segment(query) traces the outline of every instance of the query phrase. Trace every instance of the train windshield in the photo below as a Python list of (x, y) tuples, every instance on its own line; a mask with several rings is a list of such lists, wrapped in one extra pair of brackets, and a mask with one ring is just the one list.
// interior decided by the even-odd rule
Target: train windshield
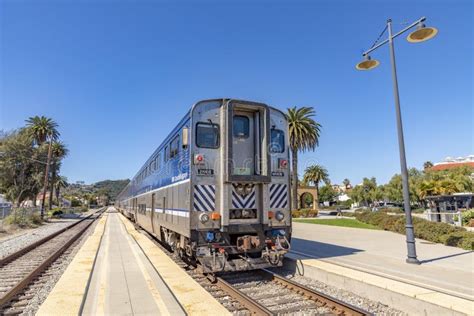
[(285, 145), (284, 136), (284, 132), (281, 130), (276, 129), (272, 129), (271, 131), (271, 135), (270, 152), (273, 153), (280, 153), (284, 152)]
[(214, 149), (219, 147), (219, 124), (209, 123), (200, 122), (196, 124), (196, 145), (201, 148), (212, 148)]

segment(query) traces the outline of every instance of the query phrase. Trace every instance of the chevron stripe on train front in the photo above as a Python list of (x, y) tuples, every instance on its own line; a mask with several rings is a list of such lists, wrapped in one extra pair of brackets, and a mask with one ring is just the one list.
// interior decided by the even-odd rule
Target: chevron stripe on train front
[(215, 211), (215, 185), (194, 185), (194, 210), (199, 211), (210, 212)]
[(253, 186), (251, 193), (247, 194), (248, 195), (243, 196), (237, 193), (236, 188), (233, 184), (232, 191), (232, 208), (237, 209), (252, 209), (256, 207), (256, 195), (255, 186)]
[(284, 208), (287, 206), (288, 202), (287, 189), (287, 185), (285, 184), (271, 184), (270, 187), (270, 208)]

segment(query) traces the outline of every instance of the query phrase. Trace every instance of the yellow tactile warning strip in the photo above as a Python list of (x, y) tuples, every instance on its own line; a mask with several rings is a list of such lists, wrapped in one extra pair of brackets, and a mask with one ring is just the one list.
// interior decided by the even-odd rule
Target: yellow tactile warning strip
[(104, 231), (107, 218), (107, 213), (103, 213), (96, 226), (93, 234), (89, 236), (69, 265), (46, 299), (40, 307), (36, 315), (43, 315), (47, 316), (56, 315), (76, 315), (79, 313), (84, 295), (86, 294), (88, 281), (94, 266), (94, 260), (100, 245), (102, 236)]
[(129, 234), (135, 239), (169, 288), (188, 314), (191, 315), (231, 315), (226, 309), (175, 263), (147, 237), (136, 231), (132, 223), (122, 215), (120, 216)]
[(421, 300), (425, 301), (429, 303), (447, 308), (464, 314), (471, 315), (474, 313), (474, 302), (469, 300), (449, 295), (413, 285), (394, 280), (389, 279), (333, 264), (316, 259), (303, 259), (302, 261), (305, 265), (314, 267), (325, 271), (361, 282), (385, 289)]

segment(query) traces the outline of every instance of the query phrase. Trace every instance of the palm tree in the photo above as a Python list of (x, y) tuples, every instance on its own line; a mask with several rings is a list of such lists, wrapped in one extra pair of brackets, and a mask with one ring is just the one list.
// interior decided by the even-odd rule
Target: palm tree
[(60, 168), (61, 163), (59, 162), (67, 155), (69, 151), (64, 143), (60, 142), (54, 142), (52, 145), (52, 154), (53, 160), (52, 158), (51, 173), (50, 189), (49, 202), (49, 209), (52, 210), (53, 194), (54, 189), (57, 179), (57, 174)]
[(297, 203), (298, 173), (297, 174), (298, 158), (298, 151), (314, 150), (319, 145), (319, 141), (321, 125), (314, 120), (315, 112), (314, 108), (310, 107), (304, 107), (298, 108), (294, 107), (288, 109), (286, 114), (289, 126), (289, 136), (290, 148), (292, 156), (292, 209), (296, 209), (298, 204)]
[(317, 196), (315, 198), (317, 207), (319, 204), (319, 186), (320, 182), (324, 182), (328, 185), (330, 185), (329, 175), (327, 169), (320, 165), (313, 165), (306, 168), (305, 171), (303, 179), (304, 182), (309, 184), (312, 183), (316, 188), (316, 194)]
[(60, 195), (60, 191), (62, 188), (66, 188), (69, 185), (67, 181), (67, 178), (63, 176), (60, 176), (55, 183), (55, 187), (56, 199), (58, 201), (58, 205), (61, 206), (59, 200)]
[(346, 178), (343, 180), (343, 184), (347, 190), (350, 186), (350, 180)]
[(430, 161), (426, 161), (423, 165), (423, 167), (425, 171), (433, 167), (435, 165)]
[(48, 184), (49, 168), (51, 159), (52, 149), (52, 142), (58, 139), (60, 134), (57, 129), (58, 124), (51, 119), (43, 116), (34, 116), (26, 120), (28, 130), (31, 135), (36, 143), (40, 146), (47, 141), (49, 142), (48, 149), (48, 156), (45, 169), (44, 181), (42, 201), (41, 210), (41, 219), (44, 219), (44, 214), (45, 198), (47, 190)]

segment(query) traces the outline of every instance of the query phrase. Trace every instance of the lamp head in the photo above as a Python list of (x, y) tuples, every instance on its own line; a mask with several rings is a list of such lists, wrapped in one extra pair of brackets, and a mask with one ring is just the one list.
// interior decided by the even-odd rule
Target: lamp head
[(380, 63), (376, 60), (372, 60), (369, 55), (365, 55), (364, 57), (364, 61), (361, 62), (356, 65), (356, 69), (359, 70), (370, 70), (377, 67)]
[(437, 28), (431, 27), (426, 27), (424, 23), (420, 22), (417, 26), (417, 29), (411, 33), (407, 36), (407, 41), (413, 43), (417, 43), (426, 41), (434, 37), (435, 37), (438, 32)]

